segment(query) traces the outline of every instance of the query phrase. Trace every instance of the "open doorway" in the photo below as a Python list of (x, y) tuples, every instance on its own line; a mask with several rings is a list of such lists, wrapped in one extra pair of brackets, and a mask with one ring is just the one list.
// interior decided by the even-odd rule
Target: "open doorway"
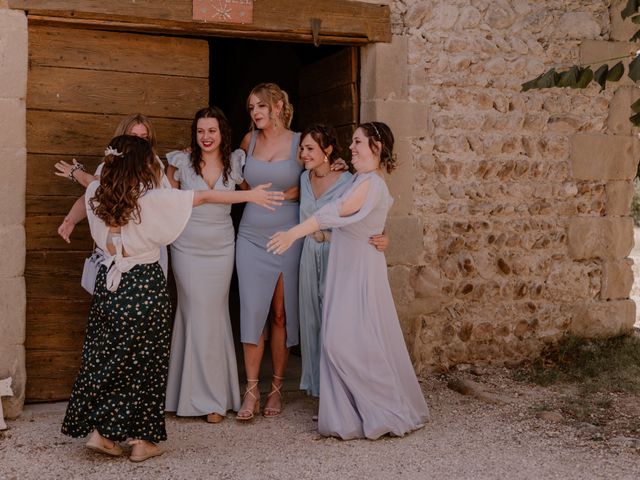
[[(210, 87), (209, 96), (210, 104), (220, 107), (227, 114), (233, 130), (233, 143), (236, 147), (250, 127), (250, 119), (246, 109), (247, 96), (254, 86), (262, 82), (274, 82), (286, 91), (294, 108), (294, 113), (291, 127), (293, 131), (301, 131), (310, 124), (318, 122), (329, 124), (337, 129), (344, 158), (349, 159), (347, 146), (358, 119), (359, 105), (358, 80), (358, 51), (355, 47), (315, 45), (231, 39), (210, 39), (209, 43)], [(243, 361), (240, 340), (240, 312), (237, 276), (234, 270), (229, 296), (231, 321), (235, 339), (240, 376), (243, 377)], [(284, 390), (297, 390), (300, 371), (299, 349), (294, 348), (287, 375), (288, 380)], [(232, 216), (236, 232), (242, 216), (243, 205), (233, 205)], [(265, 376), (270, 369), (264, 367), (262, 371)]]

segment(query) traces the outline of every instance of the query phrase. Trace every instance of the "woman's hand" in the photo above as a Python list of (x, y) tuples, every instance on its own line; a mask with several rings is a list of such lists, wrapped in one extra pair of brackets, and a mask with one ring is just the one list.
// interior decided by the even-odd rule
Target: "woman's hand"
[(282, 205), (282, 200), (284, 200), (284, 193), (281, 191), (266, 191), (273, 184), (269, 183), (266, 184), (259, 185), (247, 192), (249, 196), (249, 201), (256, 204), (273, 211), (274, 207)]
[(370, 236), (369, 243), (375, 247), (378, 251), (383, 252), (385, 251), (389, 244), (389, 239), (384, 233), (382, 234)]
[(73, 167), (78, 164), (77, 160), (72, 158), (72, 165), (62, 160), (54, 164), (56, 170), (55, 175), (66, 178), (71, 178), (70, 175)]
[(74, 229), (76, 224), (72, 220), (67, 217), (66, 216), (62, 223), (58, 228), (57, 233), (68, 243), (70, 243), (70, 236)]
[(290, 230), (283, 232), (278, 232), (271, 236), (270, 240), (267, 244), (267, 251), (275, 254), (280, 255), (287, 251), (291, 246), (296, 239), (296, 237)]
[(345, 160), (341, 158), (338, 158), (332, 163), (331, 168), (330, 166), (331, 171), (348, 171), (349, 169), (347, 164)]

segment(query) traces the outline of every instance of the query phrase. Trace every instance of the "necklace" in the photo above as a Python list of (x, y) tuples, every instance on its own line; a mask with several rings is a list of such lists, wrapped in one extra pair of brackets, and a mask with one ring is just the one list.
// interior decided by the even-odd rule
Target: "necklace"
[(316, 178), (323, 178), (327, 176), (331, 171), (332, 170), (327, 171), (326, 173), (321, 175), (317, 173), (317, 171), (316, 170), (312, 170), (313, 174)]

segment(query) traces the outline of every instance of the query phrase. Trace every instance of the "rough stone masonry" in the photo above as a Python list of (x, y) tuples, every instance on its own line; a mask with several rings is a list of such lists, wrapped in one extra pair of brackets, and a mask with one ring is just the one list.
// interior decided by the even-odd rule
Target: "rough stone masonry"
[[(633, 279), (628, 255), (633, 245), (633, 229), (629, 211), (638, 156), (638, 141), (628, 119), (636, 89), (627, 79), (601, 93), (597, 84), (585, 90), (553, 89), (521, 93), (520, 85), (552, 66), (561, 67), (628, 54), (639, 47), (625, 42), (636, 30), (618, 17), (624, 2), (550, 0), (541, 2), (521, 0), (397, 0), (389, 2), (393, 13), (394, 43), (406, 43), (407, 101), (425, 107), (424, 129), (409, 139), (408, 155), (399, 157), (411, 175), (404, 175), (404, 189), (413, 189), (409, 212), (400, 223), (390, 218), (390, 276), (410, 350), (419, 373), (460, 363), (512, 363), (537, 355), (543, 346), (569, 332), (586, 337), (607, 337), (629, 331), (634, 325), (635, 305), (628, 298)], [(403, 95), (400, 88), (386, 95)]]

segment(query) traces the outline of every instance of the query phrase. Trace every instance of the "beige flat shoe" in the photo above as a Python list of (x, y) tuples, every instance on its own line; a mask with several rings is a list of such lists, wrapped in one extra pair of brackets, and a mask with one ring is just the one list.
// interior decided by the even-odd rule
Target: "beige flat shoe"
[(223, 415), (216, 413), (211, 413), (206, 416), (206, 422), (209, 423), (215, 424), (219, 423), (223, 421), (225, 417)]
[[(142, 453), (131, 454), (128, 459), (133, 462), (142, 462), (153, 457), (159, 456), (165, 453), (167, 451), (155, 445), (151, 448), (149, 448), (143, 444)], [(142, 440), (133, 440), (129, 442), (129, 445), (133, 445), (142, 444)]]
[(113, 445), (110, 447), (104, 444), (100, 438), (98, 441), (93, 441), (91, 440), (86, 443), (86, 447), (91, 450), (95, 452), (102, 453), (111, 456), (118, 456), (122, 455), (123, 451), (119, 444), (113, 441)]

